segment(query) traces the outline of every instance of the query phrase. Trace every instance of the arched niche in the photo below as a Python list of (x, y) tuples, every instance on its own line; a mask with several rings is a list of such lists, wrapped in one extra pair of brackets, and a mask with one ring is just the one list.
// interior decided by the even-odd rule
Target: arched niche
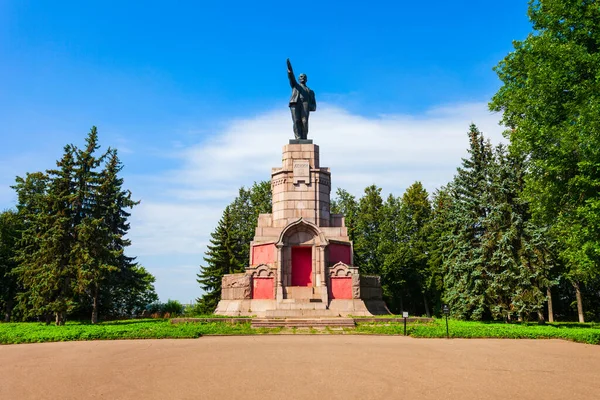
[(321, 246), (325, 246), (329, 243), (319, 228), (313, 223), (301, 218), (287, 225), (282, 231), (276, 244), (277, 247), (286, 246), (314, 245)]
[(321, 230), (313, 223), (300, 218), (286, 226), (282, 231), (276, 245), (280, 251), (281, 269), (281, 284), (284, 286), (304, 286), (309, 287), (322, 286), (324, 283), (324, 266), (325, 262), (324, 248), (329, 244)]

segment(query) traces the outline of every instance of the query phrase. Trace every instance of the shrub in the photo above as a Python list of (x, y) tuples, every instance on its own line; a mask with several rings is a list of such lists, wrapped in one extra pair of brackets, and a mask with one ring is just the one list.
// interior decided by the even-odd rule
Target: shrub
[(178, 301), (169, 299), (167, 302), (162, 305), (161, 309), (162, 313), (168, 313), (170, 318), (171, 317), (177, 316), (183, 314), (183, 305)]

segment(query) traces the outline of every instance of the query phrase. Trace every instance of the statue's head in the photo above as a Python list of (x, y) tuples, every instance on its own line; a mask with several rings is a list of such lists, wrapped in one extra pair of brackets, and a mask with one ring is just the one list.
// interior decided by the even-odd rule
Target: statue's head
[(299, 79), (300, 83), (305, 84), (307, 82), (307, 78), (306, 74), (303, 73), (299, 75)]

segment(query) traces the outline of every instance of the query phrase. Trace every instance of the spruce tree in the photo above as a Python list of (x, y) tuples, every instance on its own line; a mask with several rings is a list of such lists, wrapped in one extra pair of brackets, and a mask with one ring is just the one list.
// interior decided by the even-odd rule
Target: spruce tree
[[(22, 242), (16, 258), (20, 265), (14, 270), (24, 291), (17, 295), (25, 317), (48, 316), (54, 313), (56, 325), (63, 325), (68, 313), (76, 307), (74, 299), (74, 289), (77, 283), (78, 266), (73, 263), (72, 254), (75, 239), (74, 214), (75, 207), (74, 168), (74, 148), (68, 144), (64, 149), (64, 155), (57, 165), (59, 169), (47, 171), (48, 181), (46, 192), (38, 197), (29, 198), (29, 193), (19, 193), (20, 199), (35, 201), (33, 205), (21, 204), (21, 208), (26, 214), (22, 215), (28, 226), (23, 232)], [(25, 180), (21, 179), (17, 181), (17, 189), (27, 190), (29, 186)], [(45, 179), (37, 175), (35, 178)], [(40, 185), (41, 180), (34, 183)]]
[(97, 169), (106, 155), (96, 156), (95, 152), (99, 149), (97, 129), (92, 127), (86, 139), (86, 145), (83, 150), (79, 149), (76, 152), (75, 183), (75, 195), (76, 203), (73, 223), (75, 227), (76, 237), (72, 256), (79, 269), (77, 284), (77, 291), (84, 299), (89, 296), (92, 300), (92, 315), (91, 322), (96, 323), (98, 319), (98, 306), (97, 308), (99, 282), (105, 274), (116, 269), (113, 265), (107, 263), (110, 241), (107, 226), (102, 222), (105, 211), (102, 207), (99, 193), (101, 182)]
[(462, 160), (462, 167), (458, 168), (457, 174), (448, 187), (452, 200), (449, 218), (452, 224), (451, 229), (443, 239), (443, 246), (447, 253), (443, 267), (445, 288), (444, 298), (450, 304), (453, 314), (461, 318), (478, 319), (489, 317), (489, 306), (486, 301), (485, 296), (489, 283), (482, 243), (483, 236), (485, 232), (485, 221), (489, 213), (489, 196), (490, 174), (489, 164), (493, 158), (491, 144), (485, 141), (480, 131), (472, 124), (468, 133), (470, 146), (468, 150), (469, 157)]
[(221, 297), (222, 277), (227, 274), (242, 272), (247, 264), (247, 259), (243, 262), (239, 260), (240, 248), (239, 231), (234, 229), (235, 224), (230, 206), (226, 206), (222, 217), (215, 230), (211, 235), (210, 244), (204, 258), (207, 266), (201, 266), (197, 281), (205, 292), (203, 296), (198, 299), (200, 309), (202, 313), (210, 314), (214, 311)]
[(487, 294), (492, 305), (491, 310), (494, 317), (510, 317), (513, 312), (520, 318), (537, 312), (539, 322), (543, 322), (543, 306), (546, 299), (546, 291), (552, 284), (550, 279), (551, 270), (554, 266), (553, 244), (550, 239), (547, 227), (538, 226), (532, 219), (529, 204), (523, 197), (523, 192), (526, 173), (523, 157), (509, 154), (501, 144), (495, 149), (490, 195), (491, 210), (486, 223), (487, 231), (483, 244), (489, 253), (487, 262), (491, 283)]
[(0, 311), (3, 315), (4, 322), (10, 322), (15, 302), (15, 298), (18, 288), (16, 277), (12, 271), (17, 267), (16, 256), (16, 249), (20, 236), (21, 224), (17, 214), (10, 209), (0, 213)]
[[(528, 203), (522, 196), (526, 172), (523, 159), (509, 154), (501, 144), (494, 150), (475, 126), (471, 126), (469, 134), (470, 140), (469, 158), (463, 160), (463, 164), (450, 186), (450, 206), (444, 217), (445, 223), (436, 228), (440, 231), (437, 248), (446, 252), (442, 256), (442, 267), (444, 275), (444, 297), (457, 317), (470, 319), (503, 318), (510, 322), (515, 315), (520, 319), (536, 313), (539, 320), (543, 321), (543, 306), (546, 299), (546, 292), (552, 284), (550, 278), (553, 265), (552, 245), (547, 236), (547, 228), (537, 225), (532, 221)], [(435, 250), (433, 256), (439, 258), (439, 250)]]
[[(125, 248), (131, 244), (130, 240), (125, 237), (128, 232), (130, 226), (127, 220), (130, 214), (127, 210), (140, 203), (131, 199), (131, 192), (123, 189), (123, 179), (118, 176), (123, 167), (115, 149), (109, 149), (106, 154), (107, 160), (105, 167), (97, 176), (96, 182), (91, 193), (91, 205), (89, 214), (82, 220), (78, 238), (82, 257), (80, 266), (81, 270), (80, 280), (81, 288), (91, 299), (92, 313), (92, 323), (97, 323), (100, 306), (99, 301), (104, 300), (104, 309), (110, 308), (110, 301), (119, 301), (114, 296), (115, 288), (110, 288), (116, 286), (137, 287), (136, 279), (146, 279), (137, 275), (135, 259), (124, 255)], [(112, 290), (113, 295), (109, 297), (101, 295)], [(89, 139), (87, 148), (91, 148)]]

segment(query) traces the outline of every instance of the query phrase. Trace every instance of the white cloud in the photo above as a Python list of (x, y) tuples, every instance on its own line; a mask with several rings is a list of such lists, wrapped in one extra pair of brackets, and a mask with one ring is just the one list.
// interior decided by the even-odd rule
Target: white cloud
[[(281, 166), (281, 149), (293, 135), (289, 111), (283, 109), (259, 115), (253, 118), (233, 120), (224, 129), (203, 142), (183, 150), (179, 147), (165, 150), (175, 152), (180, 165), (161, 175), (130, 178), (129, 182), (136, 186), (135, 180), (142, 183), (142, 204), (134, 209), (131, 226), (132, 254), (140, 255), (139, 261), (161, 280), (157, 285), (161, 299), (174, 298), (184, 301), (199, 296), (200, 292), (195, 282), (198, 267), (188, 261), (196, 256), (200, 265), (210, 235), (221, 215), (222, 210), (235, 196), (240, 185), (250, 186), (254, 181), (269, 180), (271, 168)], [(367, 117), (351, 114), (343, 109), (332, 105), (321, 105), (317, 112), (311, 114), (309, 137), (320, 146), (321, 166), (331, 167), (333, 190), (340, 186), (359, 197), (366, 185), (376, 184), (388, 193), (399, 195), (417, 179), (430, 191), (450, 181), (466, 152), (468, 144), (467, 132), (471, 123), (475, 123), (494, 144), (502, 141), (502, 127), (498, 125), (499, 116), (489, 112), (485, 103), (438, 106), (418, 115), (386, 115)], [(170, 258), (174, 269), (170, 273), (151, 260)], [(181, 287), (182, 278), (193, 284)], [(185, 262), (177, 261), (185, 255)]]
[[(427, 188), (432, 189), (451, 179), (468, 145), (467, 133), (470, 123), (474, 122), (495, 143), (503, 140), (497, 116), (489, 112), (485, 103), (476, 103), (434, 108), (420, 115), (384, 115), (373, 118), (354, 115), (338, 107), (327, 105), (311, 115), (311, 128), (309, 136), (320, 146), (321, 166), (331, 167), (333, 186), (340, 186), (358, 195), (365, 186), (374, 183), (384, 187), (386, 183), (393, 183), (393, 187), (383, 188), (398, 194), (416, 180), (421, 180)], [(271, 168), (281, 166), (281, 148), (291, 136), (291, 120), (286, 109), (264, 114), (251, 119), (232, 121), (224, 131), (213, 136), (208, 140), (180, 152), (181, 167), (166, 174), (161, 181), (170, 185), (168, 191), (177, 198), (198, 199), (208, 198), (212, 199), (225, 198), (236, 192), (239, 186), (251, 184), (254, 180), (269, 180)]]

